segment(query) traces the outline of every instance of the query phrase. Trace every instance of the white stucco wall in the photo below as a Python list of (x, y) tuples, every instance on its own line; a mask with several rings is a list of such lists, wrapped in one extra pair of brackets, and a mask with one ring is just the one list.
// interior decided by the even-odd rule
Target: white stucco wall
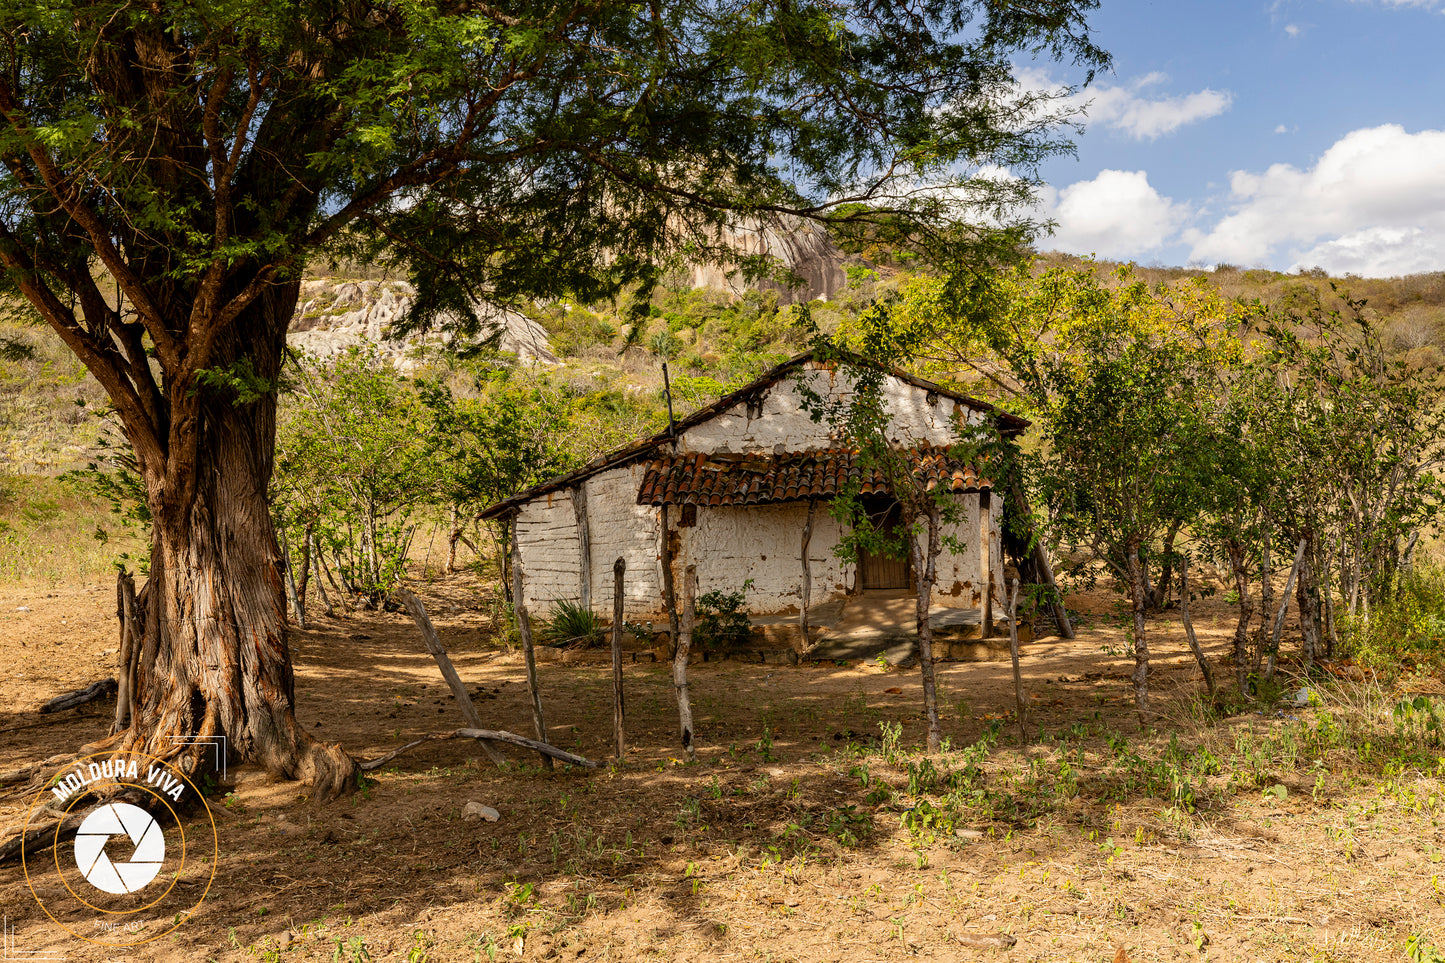
[[(935, 600), (938, 604), (960, 608), (978, 608), (981, 602), (984, 581), (980, 576), (982, 565), (981, 530), (979, 499), (977, 492), (958, 495), (962, 510), (959, 521), (945, 528), (947, 534), (952, 534), (963, 544), (964, 550), (961, 554), (945, 550), (939, 557)], [(1002, 496), (994, 496), (990, 498), (989, 522), (990, 566), (993, 576), (992, 591), (995, 613), (1001, 612), (1006, 599), (1006, 590), (1003, 583), (1003, 567), (1001, 538)]]
[(637, 496), (646, 464), (639, 463), (602, 472), (585, 480), (592, 565), (591, 599), (594, 610), (610, 617), (613, 606), (614, 579), (613, 566), (619, 556), (627, 562), (624, 577), (625, 611), (628, 618), (650, 615), (662, 610), (658, 534), (659, 511), (656, 507), (637, 504)]
[[(845, 399), (851, 394), (850, 384), (836, 371), (809, 367), (766, 389), (759, 417), (748, 418), (748, 403), (741, 402), (708, 421), (683, 431), (680, 439), (681, 449), (691, 452), (797, 452), (832, 447), (838, 443), (826, 419), (815, 424), (804, 407), (805, 398), (800, 380), (821, 396)], [(927, 390), (896, 379), (888, 379), (887, 388), (896, 439), (943, 445), (956, 441), (953, 425), (956, 412), (972, 424), (980, 423), (984, 415), (941, 394), (929, 405)]]
[(517, 518), (517, 542), (524, 573), (523, 593), (530, 612), (537, 616), (547, 614), (558, 599), (579, 600), (581, 563), (574, 508), (566, 490), (538, 497), (522, 505)]
[[(680, 529), (679, 582), (686, 565), (697, 565), (700, 595), (715, 590), (738, 592), (749, 578), (754, 584), (746, 590), (747, 609), (756, 615), (796, 612), (801, 605), (803, 576), (802, 533), (809, 512), (805, 501), (752, 507), (699, 507), (697, 526)], [(833, 553), (842, 535), (840, 524), (829, 515), (827, 502), (818, 502), (808, 551), (811, 576), (810, 605), (846, 593), (854, 584), (853, 566), (842, 563)]]

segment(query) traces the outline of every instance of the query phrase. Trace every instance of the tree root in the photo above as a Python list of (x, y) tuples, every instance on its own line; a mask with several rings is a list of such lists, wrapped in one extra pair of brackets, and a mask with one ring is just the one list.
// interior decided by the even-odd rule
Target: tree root
[(542, 742), (517, 735), (507, 731), (463, 728), (454, 731), (430, 734), (402, 746), (374, 760), (360, 763), (358, 768), (363, 772), (369, 772), (380, 768), (406, 751), (430, 741), (464, 738), (476, 739), (484, 743), (508, 743), (539, 752), (573, 765), (589, 768), (600, 768), (602, 764), (565, 751)]
[(118, 684), (114, 678), (107, 677), (80, 689), (65, 693), (50, 700), (38, 709), (38, 713), (45, 714), (69, 709), (95, 700), (113, 695), (117, 692)]

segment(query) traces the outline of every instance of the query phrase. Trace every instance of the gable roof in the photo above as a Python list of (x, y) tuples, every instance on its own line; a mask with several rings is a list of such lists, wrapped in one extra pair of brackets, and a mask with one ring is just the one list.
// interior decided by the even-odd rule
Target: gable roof
[[(479, 517), (486, 519), (502, 517), (529, 501), (552, 492), (573, 487), (592, 476), (645, 458), (686, 430), (708, 421), (750, 398), (759, 391), (776, 384), (814, 360), (815, 350), (809, 350), (790, 359), (764, 373), (758, 379), (675, 422), (671, 431), (664, 431), (601, 455), (579, 468), (541, 483), (500, 501), (486, 509)], [(899, 380), (993, 416), (1002, 433), (1006, 435), (1016, 434), (1028, 427), (1029, 422), (992, 404), (945, 388), (937, 384), (895, 368), (887, 373)]]

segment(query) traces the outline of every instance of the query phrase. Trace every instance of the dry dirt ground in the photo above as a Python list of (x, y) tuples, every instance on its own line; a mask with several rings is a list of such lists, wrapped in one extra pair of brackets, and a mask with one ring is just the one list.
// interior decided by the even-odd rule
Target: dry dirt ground
[[(1201, 682), (1173, 613), (1153, 621), (1154, 695), (1163, 718), (1143, 729), (1132, 715), (1122, 620), (1108, 598), (1072, 598), (1087, 614), (1078, 641), (1043, 640), (1024, 649), (1028, 741), (1020, 745), (1008, 664), (940, 665), (947, 752), (924, 756), (918, 671), (868, 664), (784, 666), (709, 661), (690, 670), (700, 750), (689, 764), (676, 744), (673, 693), (664, 664), (626, 665), (628, 755), (620, 766), (543, 769), (534, 754), (511, 750), (501, 770), (460, 742), (431, 742), (396, 760), (356, 795), (317, 807), (301, 786), (242, 769), (211, 799), (219, 841), (214, 883), (197, 913), (172, 933), (132, 949), (76, 940), (43, 916), (16, 864), (0, 865), (5, 960), (733, 960), (1113, 960), (1121, 946), (1130, 960), (1403, 960), (1413, 936), (1418, 959), (1444, 943), (1441, 749), (1425, 749), (1425, 728), (1389, 715), (1399, 693), (1370, 694), (1369, 683), (1322, 686), (1323, 706), (1205, 716)], [(461, 725), (457, 709), (409, 619), (398, 613), (327, 620), (294, 636), (299, 721), (316, 736), (371, 759), (421, 734)], [(112, 588), (0, 589), (0, 771), (70, 752), (104, 733), (113, 702), (43, 717), (33, 711), (44, 699), (107, 674), (115, 646)], [(522, 660), (495, 643), (478, 587), (461, 576), (422, 591), (487, 724), (530, 734)], [(599, 661), (539, 666), (551, 740), (598, 761), (611, 757), (611, 668)], [(1221, 677), (1231, 620), (1227, 606), (1216, 601), (1195, 617)], [(37, 790), (0, 795), (0, 823), (17, 820)], [(496, 807), (498, 822), (464, 819), (469, 801)], [(194, 863), (181, 871), (186, 886), (211, 869)], [(41, 887), (55, 883), (43, 861), (35, 871)]]

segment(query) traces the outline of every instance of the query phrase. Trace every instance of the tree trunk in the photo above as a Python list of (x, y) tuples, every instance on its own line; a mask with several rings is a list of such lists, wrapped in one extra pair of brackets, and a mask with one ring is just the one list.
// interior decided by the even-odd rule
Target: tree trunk
[(277, 530), (281, 552), (281, 561), (284, 578), (286, 595), (297, 627), (303, 630), (307, 628), (304, 609), (298, 591), (288, 541), (285, 536), (284, 530)]
[(1271, 624), (1271, 614), (1274, 609), (1271, 550), (1272, 546), (1272, 527), (1266, 518), (1262, 545), (1260, 577), (1261, 581), (1261, 612), (1262, 620), (1259, 637), (1259, 643), (1255, 649), (1252, 662), (1252, 670), (1255, 675), (1259, 674), (1263, 657), (1269, 648), (1269, 631)]
[(941, 520), (938, 505), (930, 503), (927, 509), (928, 534), (926, 551), (921, 549), (916, 538), (910, 538), (910, 551), (913, 557), (917, 593), (916, 606), (916, 622), (927, 732), (927, 746), (930, 753), (941, 751), (942, 737), (937, 701), (936, 679), (930, 614), (932, 589), (936, 580), (936, 560), (941, 548)]
[[(300, 561), (298, 565), (299, 575), (296, 582), (296, 592), (302, 614), (305, 613), (311, 570), (311, 541), (312, 531), (309, 525), (304, 529)], [(303, 623), (301, 628), (306, 628)]]
[[(523, 653), (527, 685), (537, 740), (544, 743), (548, 742), (547, 732), (540, 695), (530, 618), (525, 600), (525, 574), (520, 553), (520, 545), (517, 535), (517, 516), (513, 515), (511, 521), (512, 536), (511, 540), (512, 550), (511, 565), (512, 571), (513, 601)], [(551, 757), (544, 757), (544, 765), (552, 769)]]
[(445, 570), (447, 574), (456, 572), (457, 546), (462, 534), (459, 524), (459, 515), (457, 507), (454, 503), (449, 509), (449, 522), (448, 549)]
[(1231, 539), (1226, 543), (1239, 601), (1239, 616), (1234, 637), (1234, 654), (1237, 686), (1241, 696), (1248, 696), (1249, 655), (1248, 650), (1249, 632), (1253, 611), (1253, 605), (1250, 593), (1249, 576), (1244, 547), (1237, 539)]
[[(338, 746), (318, 743), (300, 728), (294, 716), (294, 682), (288, 642), (281, 558), (266, 495), (273, 466), (276, 396), (270, 391), (243, 405), (229, 392), (181, 380), (170, 383), (168, 450), (162, 455), (142, 445), (134, 445), (153, 520), (150, 573), (137, 688), (140, 696), (139, 710), (117, 748), (162, 758), (196, 779), (216, 763), (218, 741), (231, 761), (254, 761), (276, 775), (310, 781), (316, 798), (330, 798), (354, 786), (357, 765)], [(252, 334), (218, 338), (210, 358), (214, 366), (247, 359), (257, 377), (273, 381), (278, 376), (285, 329), (299, 287), (293, 283), (261, 297), (249, 310), (262, 316), (239, 328)]]
[(1189, 611), (1189, 590), (1187, 564), (1187, 558), (1181, 560), (1180, 571), (1180, 600), (1182, 621), (1187, 641), (1203, 675), (1211, 701), (1216, 697), (1216, 686), (1211, 666), (1197, 639)]
[(1135, 670), (1133, 674), (1137, 709), (1141, 724), (1147, 723), (1148, 703), (1148, 676), (1149, 654), (1146, 635), (1145, 614), (1147, 598), (1142, 561), (1139, 556), (1140, 542), (1132, 541), (1126, 545), (1125, 558), (1130, 580), (1135, 652)]
[(1170, 599), (1174, 568), (1174, 545), (1182, 522), (1176, 521), (1170, 525), (1163, 542), (1160, 558), (1160, 574), (1157, 584), (1154, 588), (1151, 606), (1155, 611), (1161, 611), (1166, 608)]
[(1027, 705), (1024, 695), (1021, 674), (1019, 640), (1017, 620), (1017, 602), (1020, 585), (1019, 580), (1015, 579), (1010, 582), (1009, 605), (1009, 626), (1010, 648), (1016, 707), (1016, 712), (1021, 746), (1027, 742)]
[(324, 559), (314, 534), (308, 534), (308, 546), (310, 551), (311, 565), (314, 570), (316, 584), (324, 607), (326, 617), (332, 617), (335, 611), (326, 588), (326, 581), (323, 575)]

